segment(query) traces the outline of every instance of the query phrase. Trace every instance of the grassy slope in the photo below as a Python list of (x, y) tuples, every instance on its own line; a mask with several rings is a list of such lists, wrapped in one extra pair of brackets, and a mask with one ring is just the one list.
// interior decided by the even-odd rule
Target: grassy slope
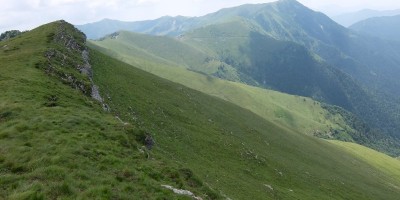
[(153, 159), (149, 160), (136, 148), (141, 145), (135, 141), (133, 133), (137, 132), (136, 128), (125, 126), (111, 115), (104, 112), (99, 105), (90, 98), (62, 83), (57, 78), (46, 75), (43, 70), (35, 67), (36, 63), (43, 63), (45, 51), (54, 44), (48, 42), (48, 36), (55, 32), (60, 23), (52, 23), (24, 34), (14, 39), (0, 43), (0, 146), (0, 199), (126, 199), (156, 199), (161, 197), (170, 199), (179, 198), (167, 190), (160, 188), (161, 183), (189, 189), (198, 194), (211, 193), (206, 187), (188, 183), (194, 179), (185, 175), (188, 170), (182, 169), (174, 163), (161, 159), (158, 154), (153, 154)]
[(115, 40), (118, 42), (122, 42), (120, 45), (133, 43), (139, 48), (151, 54), (159, 56), (164, 59), (172, 61), (175, 63), (178, 63), (185, 66), (186, 68), (190, 68), (190, 66), (194, 66), (203, 64), (208, 55), (200, 51), (185, 44), (180, 42), (176, 39), (160, 36), (148, 37), (148, 35), (134, 33), (130, 32), (123, 31), (119, 32), (117, 38), (125, 38), (122, 40)]
[[(58, 23), (53, 23), (24, 34), (18, 38), (0, 43), (1, 47), (8, 46), (0, 51), (1, 64), (0, 87), (2, 91), (0, 109), (0, 197), (8, 199), (54, 199), (58, 198), (109, 199), (132, 199), (180, 198), (159, 187), (164, 183), (192, 190), (205, 198), (205, 193), (217, 197), (207, 186), (236, 199), (329, 199), (395, 199), (399, 194), (400, 179), (394, 175), (386, 175), (364, 161), (339, 149), (335, 145), (282, 128), (230, 103), (203, 94), (139, 70), (92, 50), (91, 55), (95, 81), (106, 95), (113, 112), (134, 125), (123, 125), (109, 114), (103, 112), (99, 105), (77, 91), (61, 83), (57, 78), (47, 76), (41, 69), (35, 68), (35, 63), (43, 63), (44, 53), (50, 45), (46, 36), (55, 31)], [(156, 141), (156, 147), (151, 153), (152, 159), (147, 159), (137, 149), (139, 145), (134, 139), (139, 127), (152, 133)], [(194, 177), (192, 170), (199, 178)]]
[[(248, 73), (258, 81), (282, 91), (292, 94), (312, 97), (341, 106), (357, 114), (359, 119), (371, 119), (378, 116), (373, 120), (382, 124), (387, 123), (388, 116), (382, 111), (385, 104), (380, 104), (357, 83), (350, 77), (333, 68), (315, 60), (301, 46), (288, 42), (276, 41), (261, 35), (252, 35), (252, 31), (258, 31), (260, 28), (245, 20), (233, 20), (232, 22), (204, 27), (188, 33), (179, 40), (166, 37), (157, 37), (126, 32), (119, 35), (117, 39), (108, 38), (93, 43), (107, 49), (106, 53), (126, 62), (132, 64), (164, 78), (180, 83), (200, 91), (226, 99), (240, 106), (247, 108), (263, 117), (283, 122), (285, 126), (291, 126), (295, 129), (307, 134), (321, 132), (324, 138), (331, 132), (340, 134), (334, 134), (334, 138), (347, 141), (353, 141), (392, 155), (399, 155), (398, 142), (386, 142), (395, 139), (386, 139), (384, 134), (377, 133), (356, 129), (361, 135), (345, 125), (344, 120), (329, 116), (325, 110), (321, 113), (319, 108), (309, 112), (310, 108), (299, 106), (298, 112), (292, 112), (291, 106), (285, 102), (285, 96), (277, 97), (278, 104), (273, 105), (264, 97), (269, 95), (258, 95), (266, 90), (261, 90), (249, 96), (249, 92), (242, 88), (237, 92), (237, 85), (221, 81), (215, 81), (211, 78), (193, 73), (186, 70), (173, 68), (173, 66), (187, 67), (187, 65), (168, 58), (168, 54), (175, 53), (184, 58), (185, 52), (201, 51), (206, 52), (211, 57), (222, 60), (232, 65), (227, 68), (217, 66), (217, 74), (206, 70), (202, 72), (218, 76), (221, 73), (235, 74), (241, 78), (238, 71)], [(268, 112), (277, 105), (285, 110)], [(192, 69), (205, 68), (198, 63), (198, 67), (191, 67)], [(177, 51), (181, 46), (185, 46), (185, 51)], [(233, 66), (238, 68), (232, 73)], [(188, 53), (188, 58), (192, 57), (192, 53)], [(157, 44), (162, 51), (157, 51)], [(313, 113), (305, 116), (304, 113)], [(191, 45), (183, 45), (183, 42)], [(152, 43), (148, 46), (143, 44)], [(194, 51), (193, 47), (199, 48)], [(233, 82), (238, 80), (234, 77)], [(361, 115), (368, 112), (368, 115)], [(352, 121), (347, 124), (354, 124)]]
[[(365, 121), (373, 128), (381, 130), (386, 135), (396, 136), (400, 127), (398, 116), (399, 110), (395, 96), (399, 94), (398, 78), (400, 73), (397, 67), (399, 62), (398, 48), (395, 43), (380, 41), (371, 38), (358, 35), (340, 26), (321, 13), (314, 12), (294, 1), (280, 1), (276, 3), (253, 5), (246, 5), (228, 9), (224, 9), (215, 13), (195, 19), (205, 22), (202, 25), (218, 24), (242, 17), (256, 26), (262, 27), (262, 32), (275, 38), (286, 41), (291, 41), (305, 45), (310, 50), (324, 59), (331, 65), (347, 73), (367, 87), (371, 89), (368, 93), (372, 93), (373, 99), (360, 95), (352, 91), (347, 93), (353, 95), (334, 95), (331, 89), (325, 90), (325, 96), (336, 97), (356, 97), (352, 101), (354, 106), (347, 106), (346, 109), (353, 111), (359, 117)], [(293, 93), (300, 90), (306, 87), (291, 88), (290, 92), (287, 87), (285, 91)], [(313, 80), (294, 75), (295, 79), (288, 78), (294, 82), (300, 78), (309, 81)], [(239, 25), (224, 28), (225, 30), (236, 29)], [(246, 57), (233, 51), (232, 57), (240, 56)], [(327, 80), (321, 76), (312, 76), (318, 79)], [(324, 84), (326, 89), (335, 84)], [(301, 96), (310, 96), (309, 93), (302, 93)], [(189, 31), (198, 26), (187, 27)], [(337, 105), (345, 107), (346, 102)], [(269, 74), (260, 72), (254, 74)], [(276, 75), (271, 78), (281, 78)], [(278, 57), (285, 54), (279, 53)], [(349, 85), (344, 85), (344, 90)], [(317, 83), (317, 91), (320, 87)], [(264, 78), (268, 81), (273, 79)], [(262, 83), (262, 79), (257, 80)], [(313, 89), (316, 87), (307, 87)]]
[(393, 177), (393, 179), (400, 177), (400, 161), (398, 160), (381, 153), (372, 150), (363, 146), (357, 144), (345, 142), (337, 141), (329, 141), (341, 147), (350, 153), (360, 158), (378, 169), (382, 170), (382, 172)]
[[(109, 39), (101, 41), (91, 41), (91, 46), (103, 52), (149, 72), (172, 81), (179, 83), (191, 88), (226, 100), (242, 107), (248, 109), (266, 119), (306, 134), (312, 134), (318, 131), (323, 132), (329, 132), (331, 128), (339, 130), (350, 129), (339, 115), (333, 116), (329, 114), (326, 110), (322, 109), (320, 104), (308, 98), (294, 96), (250, 86), (244, 84), (226, 81), (197, 73), (188, 70), (160, 59), (156, 59), (155, 55), (149, 54), (137, 47), (132, 43), (125, 42), (123, 46), (121, 41)], [(152, 36), (148, 36), (147, 40), (150, 40)]]
[(224, 78), (229, 80), (240, 81), (236, 70), (230, 66), (216, 59), (214, 54), (207, 53), (194, 47), (184, 43), (178, 39), (164, 36), (152, 36), (130, 32), (123, 31), (115, 33), (116, 37), (109, 37), (103, 38), (100, 42), (107, 44), (108, 47), (123, 50), (127, 54), (134, 54), (139, 56), (143, 59), (150, 60), (155, 60), (162, 63), (174, 66), (181, 66), (193, 70), (208, 74), (214, 74), (218, 72), (218, 68), (221, 66), (225, 67)]
[[(398, 188), (400, 177), (386, 175), (356, 156), (352, 156), (347, 152), (328, 142), (305, 136), (280, 127), (234, 105), (159, 78), (116, 60), (110, 59), (102, 54), (92, 51), (92, 60), (94, 64), (95, 80), (109, 98), (108, 102), (115, 112), (125, 120), (141, 126), (152, 132), (157, 142), (156, 152), (162, 152), (166, 158), (181, 163), (186, 167), (191, 169), (211, 187), (234, 199), (328, 199), (396, 199), (398, 195)], [(397, 169), (397, 165), (392, 168)]]

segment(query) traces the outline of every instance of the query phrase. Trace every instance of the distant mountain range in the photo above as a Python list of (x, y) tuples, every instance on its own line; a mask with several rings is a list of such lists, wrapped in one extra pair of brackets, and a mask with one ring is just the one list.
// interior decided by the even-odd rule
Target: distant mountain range
[(89, 39), (98, 39), (105, 36), (105, 35), (113, 33), (117, 31), (124, 30), (136, 32), (143, 32), (151, 34), (169, 34), (172, 32), (180, 32), (180, 23), (181, 23), (189, 18), (183, 17), (163, 17), (156, 20), (152, 20), (136, 22), (126, 22), (115, 20), (107, 19), (101, 20), (101, 21), (83, 25), (76, 25), (77, 28), (81, 30), (86, 34)]
[(349, 27), (354, 24), (361, 21), (365, 20), (369, 18), (386, 16), (390, 16), (399, 15), (400, 13), (400, 9), (392, 10), (379, 11), (379, 10), (364, 9), (356, 12), (347, 13), (331, 17), (338, 23), (346, 27)]
[(359, 22), (349, 27), (350, 29), (358, 31), (358, 32), (366, 34), (388, 40), (399, 41), (400, 43), (400, 15), (395, 15), (397, 16), (378, 17), (370, 18)]

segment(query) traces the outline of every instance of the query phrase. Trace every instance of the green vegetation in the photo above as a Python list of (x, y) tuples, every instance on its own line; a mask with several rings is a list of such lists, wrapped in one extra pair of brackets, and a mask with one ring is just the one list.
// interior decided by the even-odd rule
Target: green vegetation
[(241, 81), (238, 72), (233, 68), (225, 63), (190, 45), (181, 42), (180, 40), (163, 36), (151, 36), (142, 34), (138, 34), (122, 31), (121, 32), (115, 33), (98, 41), (103, 46), (113, 49), (117, 49), (121, 51), (117, 54), (134, 55), (140, 59), (135, 61), (143, 60), (142, 63), (146, 63), (147, 61), (154, 62), (163, 63), (163, 65), (174, 66), (178, 66), (202, 73), (217, 75), (220, 69), (224, 68), (224, 73), (220, 73), (220, 76), (225, 79), (235, 81)]
[[(321, 108), (320, 104), (310, 99), (281, 94), (281, 93), (222, 80), (214, 78), (207, 74), (219, 73), (209, 69), (200, 61), (206, 58), (224, 63), (224, 73), (236, 81), (244, 76), (231, 66), (241, 66), (260, 82), (264, 81), (264, 85), (271, 86), (282, 91), (300, 95), (308, 96), (337, 104), (351, 110), (371, 112), (376, 116), (380, 112), (371, 99), (356, 82), (342, 73), (316, 61), (301, 46), (287, 42), (280, 42), (264, 36), (243, 37), (257, 27), (247, 27), (244, 21), (241, 26), (236, 26), (238, 30), (229, 28), (234, 26), (236, 22), (229, 23), (205, 27), (188, 34), (180, 40), (190, 43), (192, 46), (183, 43), (177, 39), (124, 32), (116, 33), (117, 37), (104, 38), (100, 41), (93, 41), (89, 43), (92, 47), (121, 60), (164, 78), (184, 85), (196, 90), (224, 99), (249, 110), (268, 120), (272, 121), (306, 134), (326, 138), (332, 138), (347, 141), (353, 141), (392, 155), (399, 155), (399, 142), (392, 138), (377, 131), (369, 131), (370, 127), (346, 111), (342, 110), (338, 112), (330, 107)], [(200, 58), (195, 62), (184, 61), (173, 58), (180, 57), (191, 58), (198, 54)], [(228, 35), (236, 34), (240, 29), (242, 37), (224, 37)], [(248, 43), (253, 43), (253, 50), (245, 50)], [(253, 66), (247, 62), (255, 58), (257, 65)], [(257, 82), (253, 79), (245, 78), (246, 82)], [(193, 72), (198, 72), (203, 68), (202, 74)], [(206, 51), (209, 56), (204, 56)], [(250, 55), (254, 55), (250, 60)], [(310, 73), (302, 73), (306, 71)]]
[[(375, 129), (387, 136), (384, 140), (394, 140), (393, 144), (384, 142), (390, 146), (389, 154), (398, 155), (400, 120), (399, 91), (400, 83), (399, 79), (400, 47), (399, 43), (389, 42), (360, 34), (339, 25), (321, 13), (312, 11), (295, 0), (281, 0), (273, 3), (241, 6), (225, 9), (200, 17), (191, 18), (179, 17), (166, 17), (155, 20), (127, 23), (119, 29), (119, 23), (107, 21), (111, 24), (102, 24), (92, 25), (117, 31), (129, 27), (127, 30), (156, 35), (178, 36), (168, 41), (162, 37), (152, 38), (135, 35), (128, 36), (126, 32), (121, 33), (122, 37), (115, 38), (115, 41), (102, 41), (105, 48), (114, 50), (115, 58), (124, 53), (124, 59), (129, 60), (126, 55), (144, 51), (163, 63), (169, 62), (169, 66), (179, 65), (198, 72), (229, 80), (276, 90), (296, 95), (311, 97), (316, 100), (342, 107), (355, 115), (372, 129)], [(182, 57), (180, 48), (184, 46), (183, 57), (192, 58), (185, 61), (179, 61), (178, 57)], [(143, 63), (147, 60), (144, 56), (134, 61)], [(377, 146), (374, 140), (368, 142), (369, 146)], [(136, 45), (131, 45), (129, 41), (134, 41)], [(199, 57), (193, 57), (195, 51)], [(101, 29), (93, 28), (90, 32)], [(84, 31), (86, 26), (80, 26)], [(130, 47), (135, 51), (130, 53)], [(125, 52), (120, 52), (122, 48)]]
[[(103, 38), (99, 41), (103, 41), (109, 39), (115, 39), (116, 45), (125, 45), (134, 44), (136, 48), (142, 49), (143, 51), (153, 55), (158, 55), (159, 59), (163, 59), (168, 62), (175, 63), (179, 63), (183, 65), (187, 68), (189, 68), (192, 66), (201, 65), (208, 56), (204, 53), (191, 47), (186, 44), (180, 42), (177, 39), (160, 36), (149, 37), (148, 35), (132, 33), (124, 31), (115, 33), (108, 37)], [(123, 40), (119, 40), (119, 38), (124, 38)], [(149, 57), (146, 59), (154, 59)], [(134, 48), (130, 45), (130, 47)]]
[[(100, 42), (90, 42), (91, 47), (120, 59), (128, 63), (161, 77), (184, 85), (207, 94), (215, 96), (247, 109), (270, 121), (278, 123), (285, 127), (289, 127), (294, 130), (310, 135), (319, 132), (326, 137), (330, 137), (326, 134), (333, 129), (342, 130), (348, 128), (340, 115), (332, 115), (321, 107), (320, 103), (305, 97), (295, 96), (289, 95), (274, 91), (246, 85), (240, 83), (232, 82), (193, 72), (182, 67), (175, 67), (162, 60), (152, 59), (151, 54), (146, 54), (145, 51), (133, 51), (135, 43), (125, 43), (125, 45), (120, 45), (122, 42), (111, 40), (105, 40)], [(126, 33), (120, 35), (121, 41), (125, 41), (123, 39)], [(100, 46), (109, 47), (109, 49), (100, 48)], [(109, 50), (116, 49), (114, 51)]]
[[(185, 197), (176, 196), (170, 191), (162, 188), (160, 184), (167, 184), (179, 188), (185, 188), (207, 199), (206, 195), (218, 198), (218, 193), (212, 191), (206, 186), (189, 170), (175, 163), (162, 158), (158, 153), (152, 153), (150, 159), (138, 150), (142, 148), (141, 141), (136, 141), (136, 137), (142, 132), (133, 125), (124, 125), (113, 116), (104, 112), (99, 104), (67, 82), (63, 82), (61, 77), (49, 75), (42, 64), (50, 62), (45, 56), (49, 49), (57, 48), (60, 53), (70, 56), (71, 50), (66, 47), (62, 48), (57, 41), (47, 36), (57, 34), (59, 30), (64, 30), (65, 35), (76, 32), (71, 25), (64, 22), (54, 22), (23, 34), (19, 37), (2, 42), (1, 46), (8, 45), (12, 51), (0, 50), (0, 88), (2, 92), (0, 99), (0, 199), (123, 199), (185, 199)], [(82, 35), (74, 35), (71, 41), (79, 41)], [(64, 66), (67, 71), (77, 66)], [(58, 68), (55, 64), (58, 59), (54, 59), (51, 63)], [(78, 59), (79, 55), (73, 54)]]
[[(87, 78), (77, 73), (72, 73), (72, 69), (77, 70), (81, 60), (77, 53), (85, 49), (80, 42), (82, 38), (69, 24), (61, 21), (43, 26), (0, 44), (12, 47), (13, 51), (0, 50), (0, 88), (2, 92), (0, 101), (0, 197), (7, 199), (186, 199), (190, 197), (178, 196), (160, 185), (165, 184), (191, 191), (204, 199), (232, 198), (237, 199), (344, 199), (395, 199), (400, 195), (398, 171), (398, 165), (389, 164), (386, 168), (372, 163), (383, 159), (395, 164), (394, 159), (374, 153), (374, 161), (341, 149), (335, 144), (298, 133), (269, 121), (233, 104), (160, 78), (111, 58), (93, 49), (89, 50), (93, 73), (93, 80), (99, 86), (105, 100), (111, 109), (111, 113), (103, 111), (100, 104), (88, 96), (86, 92), (72, 82), (63, 81), (63, 74), (70, 71), (73, 80), (82, 81)], [(78, 60), (62, 67), (63, 62), (57, 56), (49, 58), (46, 53), (54, 49), (65, 55), (73, 56)], [(155, 141), (154, 149), (146, 150), (143, 146), (143, 137), (150, 133)], [(60, 34), (67, 37), (70, 42), (60, 43), (56, 36)], [(47, 63), (59, 73), (47, 73)]]
[(195, 91), (146, 73), (131, 66), (109, 58), (93, 50), (91, 52), (94, 69), (94, 79), (108, 99), (107, 103), (123, 120), (140, 126), (153, 134), (157, 144), (155, 152), (160, 151), (167, 158), (176, 162), (184, 163), (184, 167), (189, 168), (212, 188), (231, 198), (238, 199), (272, 199), (276, 198), (287, 199), (298, 198), (302, 199), (345, 198), (355, 199), (382, 198), (397, 198), (396, 187), (390, 187), (386, 184), (379, 190), (379, 184), (389, 182), (396, 186), (399, 178), (385, 177), (376, 168), (366, 165), (366, 162), (341, 150), (335, 145), (280, 127), (257, 116), (248, 111), (214, 97), (207, 96)]
[[(399, 179), (400, 175), (400, 170), (399, 166), (400, 164), (400, 160), (396, 159), (393, 159), (393, 158), (365, 147), (357, 144), (345, 142), (331, 140), (330, 143), (331, 142), (337, 145), (348, 152), (363, 160), (376, 168), (381, 170), (384, 174), (392, 176), (393, 179)], [(391, 187), (399, 187), (392, 185), (389, 184), (386, 186)]]
[[(395, 63), (400, 63), (400, 46), (353, 33), (339, 26), (327, 17), (319, 13), (314, 12), (295, 1), (280, 1), (275, 3), (258, 5), (245, 5), (230, 9), (225, 9), (211, 15), (221, 18), (231, 16), (230, 20), (220, 21), (208, 26), (188, 31), (184, 34), (184, 42), (217, 54), (219, 59), (233, 67), (240, 73), (244, 74), (256, 81), (260, 86), (277, 90), (286, 93), (310, 97), (316, 100), (342, 107), (353, 113), (372, 128), (387, 135), (389, 140), (394, 140), (396, 144), (390, 148), (397, 149), (400, 143), (398, 137), (400, 109), (398, 102), (398, 89), (400, 71)], [(391, 150), (389, 154), (397, 154), (396, 150)], [(286, 13), (296, 13), (297, 18)]]
[[(395, 157), (400, 154), (400, 146), (396, 139), (392, 137), (388, 136), (376, 129), (371, 129), (368, 125), (353, 114), (347, 111), (340, 107), (323, 104), (322, 107), (326, 110), (332, 115), (341, 116), (343, 120), (350, 128), (346, 129), (345, 131), (354, 141), (354, 142), (387, 154), (391, 156)], [(333, 135), (336, 135), (335, 139), (343, 141), (350, 141), (340, 137), (347, 137), (336, 130), (333, 130)]]

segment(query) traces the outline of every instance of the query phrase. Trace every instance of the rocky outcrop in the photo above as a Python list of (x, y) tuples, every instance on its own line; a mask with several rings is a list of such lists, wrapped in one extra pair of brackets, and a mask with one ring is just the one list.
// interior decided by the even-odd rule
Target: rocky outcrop
[(0, 37), (0, 41), (3, 41), (8, 40), (12, 38), (16, 37), (21, 34), (24, 33), (18, 30), (9, 30), (11, 31), (7, 31), (1, 34)]
[(79, 69), (82, 74), (86, 75), (90, 78), (92, 78), (92, 68), (89, 61), (89, 51), (86, 49), (82, 51), (82, 56), (84, 63), (84, 65), (79, 67), (81, 68)]
[(109, 111), (109, 106), (106, 104), (105, 104), (103, 99), (100, 93), (99, 87), (94, 83), (93, 78), (92, 68), (90, 62), (89, 52), (86, 48), (83, 52), (82, 50), (82, 57), (84, 61), (84, 65), (79, 68), (80, 72), (88, 77), (91, 83), (91, 97), (101, 103), (105, 111)]
[(163, 187), (173, 191), (176, 194), (182, 195), (189, 196), (196, 200), (202, 200), (202, 198), (194, 195), (191, 191), (179, 189), (173, 187), (168, 185), (160, 185)]
[(59, 21), (54, 23), (56, 27), (56, 31), (48, 35), (49, 48), (45, 53), (46, 61), (44, 64), (40, 64), (47, 74), (58, 77), (62, 82), (76, 89), (98, 101), (103, 105), (103, 109), (108, 110), (108, 106), (104, 104), (103, 99), (100, 94), (98, 86), (94, 84), (92, 75), (92, 68), (90, 64), (89, 50), (86, 46), (86, 36), (70, 24), (64, 21)]

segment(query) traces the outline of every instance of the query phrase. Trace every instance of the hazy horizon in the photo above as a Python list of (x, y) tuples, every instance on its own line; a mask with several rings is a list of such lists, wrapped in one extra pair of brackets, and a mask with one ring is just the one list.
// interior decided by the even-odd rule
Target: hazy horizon
[[(74, 24), (83, 24), (98, 21), (106, 18), (127, 21), (133, 21), (153, 19), (165, 16), (200, 16), (217, 11), (223, 8), (238, 6), (244, 4), (252, 4), (273, 2), (276, 0), (172, 0), (168, 1), (156, 0), (135, 0), (131, 1), (117, 0), (97, 0), (93, 1), (81, 0), (26, 0), (10, 2), (11, 1), (0, 0), (2, 6), (0, 9), (0, 33), (9, 30), (28, 30), (49, 22), (62, 19)], [(381, 10), (392, 10), (400, 8), (400, 2), (393, 0), (383, 0), (379, 1), (369, 0), (357, 0), (349, 2), (348, 0), (299, 0), (300, 3), (314, 10), (322, 12), (330, 16), (366, 9)]]

